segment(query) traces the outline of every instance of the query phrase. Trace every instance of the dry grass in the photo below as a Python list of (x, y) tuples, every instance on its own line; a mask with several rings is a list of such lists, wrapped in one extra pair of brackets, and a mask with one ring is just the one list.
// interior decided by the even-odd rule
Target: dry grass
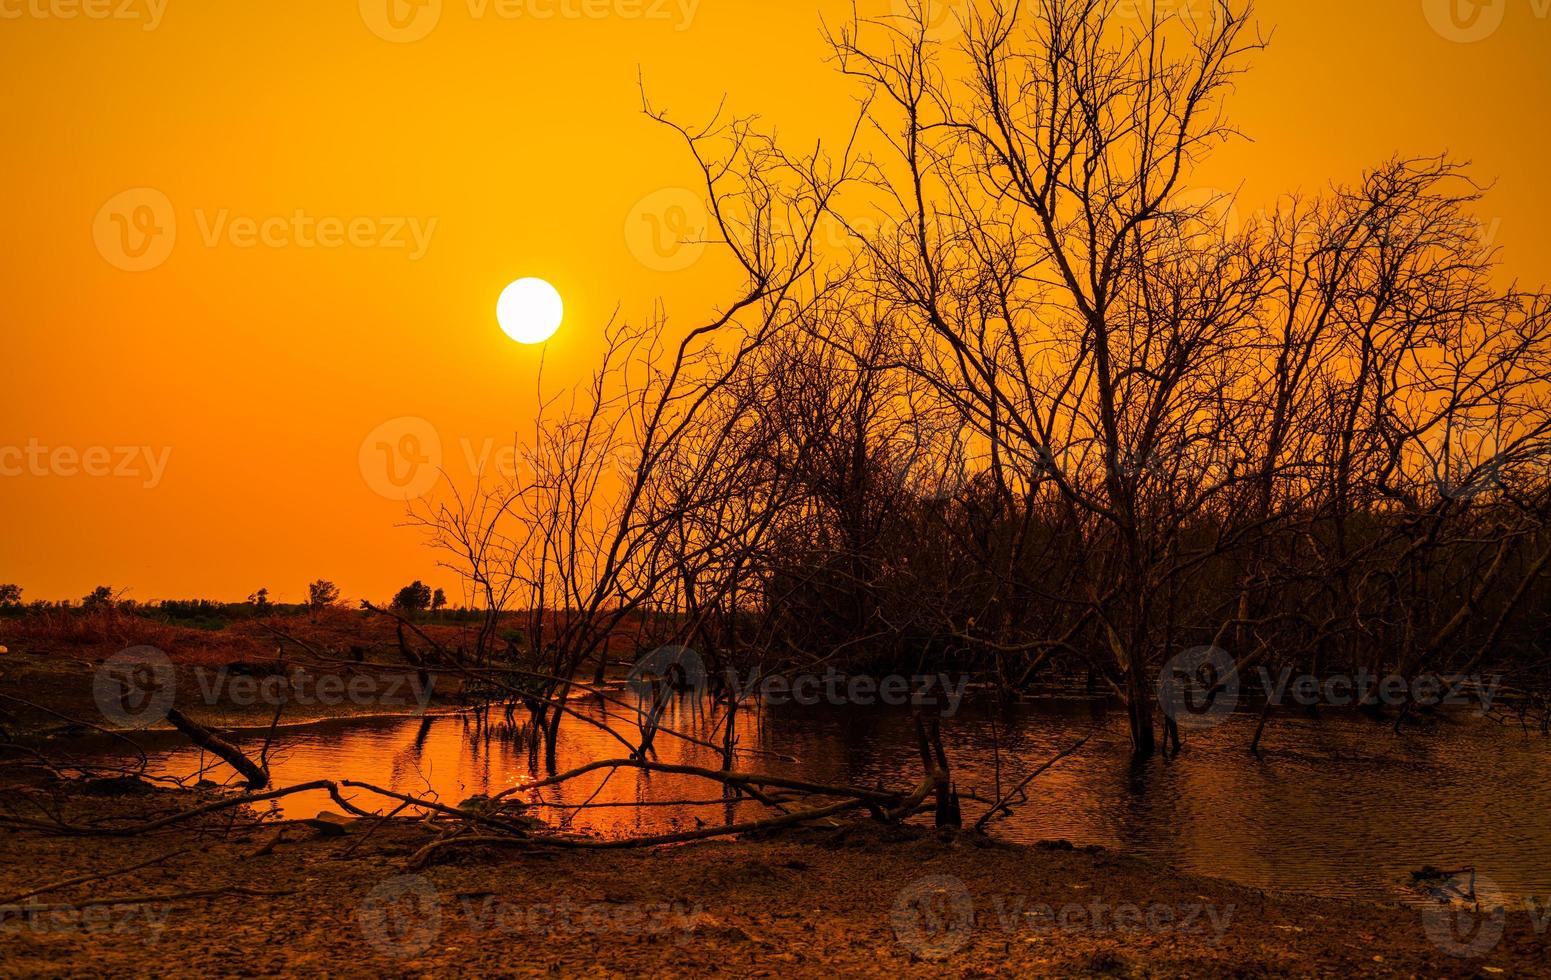
[[(220, 629), (201, 629), (158, 618), (154, 612), (147, 614), (118, 610), (42, 610), (0, 619), (0, 643), (15, 653), (61, 657), (88, 662), (100, 661), (128, 647), (144, 645), (157, 647), (178, 663), (211, 664), (274, 657), (278, 640), (265, 626), (272, 626), (331, 656), (348, 657), (358, 654), (395, 659), (398, 648), (396, 625), (386, 617), (342, 607), (332, 607), (316, 613), (233, 620)], [(419, 624), (421, 630), (447, 648), (472, 647), (475, 623), (436, 621)], [(644, 640), (639, 616), (629, 616), (609, 643), (610, 658), (632, 657)], [(526, 616), (512, 616), (503, 622), (503, 629), (521, 630), (527, 626)], [(546, 629), (553, 630), (563, 622), (564, 613), (550, 613), (545, 616)]]
[[(128, 647), (146, 645), (160, 649), (180, 664), (217, 664), (274, 657), (279, 641), (265, 626), (269, 624), (330, 655), (347, 657), (356, 651), (378, 653), (398, 650), (394, 625), (383, 618), (337, 607), (317, 614), (234, 620), (219, 630), (199, 629), (132, 612), (112, 610), (46, 610), (0, 621), (0, 642), (16, 653), (60, 657), (87, 662), (100, 661)], [(439, 641), (457, 645), (462, 631), (459, 626), (434, 624), (422, 627)]]

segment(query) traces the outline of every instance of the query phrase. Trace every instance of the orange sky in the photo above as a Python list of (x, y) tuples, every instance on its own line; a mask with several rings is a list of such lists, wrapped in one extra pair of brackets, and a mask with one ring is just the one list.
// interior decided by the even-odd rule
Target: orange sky
[[(702, 316), (735, 282), (714, 255), (655, 255), (649, 222), (667, 220), (692, 171), (675, 140), (639, 115), (636, 72), (643, 71), (656, 103), (698, 120), (726, 93), (736, 112), (758, 112), (796, 146), (844, 135), (857, 90), (825, 64), (818, 18), (843, 19), (851, 0), (429, 0), (416, 19), (388, 20), (386, 0), (0, 0), (0, 197), (0, 300), (5, 336), (0, 392), (0, 581), (22, 584), (28, 598), (78, 597), (99, 583), (129, 589), (131, 598), (242, 597), (263, 585), (278, 599), (298, 600), (308, 579), (330, 577), (352, 598), (382, 598), (414, 576), (453, 588), (383, 488), (368, 434), (389, 423), (385, 441), (440, 439), (444, 467), (465, 477), (470, 457), (530, 426), (541, 352), (551, 387), (581, 379), (613, 308), (639, 319), (659, 296), (679, 323)], [(1551, 92), (1551, 0), (1311, 0), (1260, 0), (1259, 19), (1275, 40), (1242, 81), (1232, 116), (1252, 140), (1219, 152), (1197, 183), (1241, 191), (1248, 211), (1285, 189), (1313, 189), (1398, 153), (1455, 152), (1496, 184), (1481, 214), (1512, 275), (1539, 286), (1551, 255), (1551, 192), (1545, 184)], [(567, 299), (567, 323), (545, 349), (516, 346), (494, 324), (494, 301), (505, 282), (528, 274), (550, 279)], [(888, 11), (891, 0), (856, 0), (864, 14)]]

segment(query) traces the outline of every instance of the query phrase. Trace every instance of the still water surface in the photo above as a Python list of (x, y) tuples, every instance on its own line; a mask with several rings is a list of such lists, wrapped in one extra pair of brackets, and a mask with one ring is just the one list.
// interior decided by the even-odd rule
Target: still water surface
[[(1055, 701), (996, 708), (967, 703), (943, 725), (944, 740), (959, 789), (991, 797), (999, 745), (1004, 787), (1096, 727), (1100, 731), (1083, 749), (1031, 783), (1028, 802), (994, 826), (999, 836), (1024, 842), (1058, 838), (1139, 854), (1175, 867), (1264, 889), (1385, 901), (1407, 900), (1406, 873), (1426, 865), (1452, 869), (1473, 866), (1510, 897), (1551, 896), (1551, 739), (1470, 717), (1396, 736), (1389, 728), (1355, 716), (1274, 718), (1258, 760), (1246, 751), (1256, 718), (1237, 714), (1215, 728), (1187, 733), (1186, 751), (1176, 758), (1131, 764), (1122, 713), (1084, 702)], [(527, 748), (497, 712), (486, 720), (471, 714), (326, 723), (282, 735), (271, 755), (275, 783), (282, 786), (319, 778), (350, 778), (455, 804), (473, 795), (499, 792), (531, 778)], [(740, 766), (823, 782), (911, 789), (922, 774), (907, 710), (819, 707), (740, 712), (741, 747), (751, 750)], [(585, 800), (613, 805), (579, 811), (550, 806), (534, 812), (571, 829), (613, 836), (664, 832), (758, 815), (760, 807), (632, 805), (719, 798), (717, 786), (690, 777), (622, 771), (592, 775), (542, 792), (545, 803), (574, 805)], [(567, 718), (557, 759), (561, 770), (622, 754), (618, 742), (595, 728)], [(663, 734), (657, 738), (660, 761), (718, 767), (714, 753)], [(194, 749), (172, 749), (154, 757), (157, 771), (185, 775), (211, 760)], [(710, 734), (697, 706), (683, 701), (670, 709), (669, 725), (691, 733)], [(590, 698), (574, 702), (576, 709), (628, 731), (632, 720), (619, 709)], [(279, 801), (289, 816), (309, 816), (334, 804), (322, 794)], [(966, 822), (978, 817), (983, 805), (964, 801)]]

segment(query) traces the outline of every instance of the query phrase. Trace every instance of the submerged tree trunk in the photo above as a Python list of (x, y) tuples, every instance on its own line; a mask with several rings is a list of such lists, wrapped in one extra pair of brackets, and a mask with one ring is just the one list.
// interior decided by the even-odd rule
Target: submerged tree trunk
[(549, 720), (543, 729), (543, 734), (545, 754), (545, 766), (548, 773), (553, 774), (557, 772), (557, 754), (558, 732), (563, 714), (558, 708), (552, 712)]
[(1133, 655), (1128, 661), (1126, 672), (1126, 697), (1129, 729), (1133, 758), (1140, 759), (1151, 757), (1157, 751), (1153, 720), (1153, 702), (1152, 693), (1138, 659)]

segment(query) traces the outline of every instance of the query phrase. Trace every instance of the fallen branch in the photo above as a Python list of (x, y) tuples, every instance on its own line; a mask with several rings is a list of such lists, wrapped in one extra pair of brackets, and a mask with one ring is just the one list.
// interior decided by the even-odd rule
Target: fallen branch
[(183, 733), (197, 746), (219, 756), (247, 779), (249, 788), (259, 790), (268, 785), (269, 777), (265, 769), (251, 761), (240, 749), (211, 730), (193, 721), (176, 709), (167, 711), (167, 720)]
[(51, 824), (14, 817), (0, 817), (0, 821), (16, 822), (38, 829), (75, 836), (134, 836), (162, 829), (190, 819), (252, 803), (277, 799), (298, 793), (318, 790), (327, 791), (336, 803), (354, 815), (363, 817), (375, 815), (353, 806), (339, 794), (337, 784), (330, 780), (317, 780), (284, 788), (215, 800), (194, 808), (125, 827), (85, 827), (63, 823)]
[(157, 864), (168, 859), (188, 852), (191, 848), (184, 848), (138, 864), (105, 872), (83, 875), (59, 881), (1, 899), (0, 906), (8, 906), (37, 895), (129, 873)]
[(973, 829), (980, 832), (992, 818), (1004, 812), (1010, 813), (1009, 801), (1020, 794), (1032, 780), (1078, 750), (1098, 732), (1096, 727), (1077, 742), (1044, 763), (1028, 775), (1013, 789), (996, 801), (976, 822)]
[(364, 834), (360, 835), (345, 851), (338, 855), (338, 859), (344, 859), (349, 857), (367, 841), (375, 832), (405, 809), (412, 804), (404, 802), (390, 812), (379, 817)]
[(838, 787), (778, 776), (701, 768), (694, 766), (658, 763), (637, 759), (614, 759), (593, 762), (557, 775), (502, 791), (491, 799), (499, 801), (517, 792), (534, 790), (557, 784), (602, 769), (632, 768), (648, 771), (695, 776), (707, 780), (741, 788), (749, 786), (771, 786), (800, 791), (806, 794), (848, 798), (892, 805), (902, 801), (899, 793), (853, 787)]
[(134, 905), (193, 900), (233, 895), (252, 897), (279, 897), (295, 894), (295, 890), (276, 890), (256, 889), (243, 886), (225, 886), (218, 888), (177, 893), (106, 897), (70, 903), (0, 907), (0, 920), (9, 915), (69, 911), (92, 907)]
[(359, 788), (412, 805), (436, 812), (482, 824), (517, 835), (526, 835), (524, 828), (466, 810), (447, 806), (441, 803), (394, 792), (367, 783), (349, 780), (343, 780), (340, 785), (351, 788)]
[(866, 807), (865, 801), (850, 799), (820, 807), (766, 819), (758, 819), (742, 823), (646, 837), (611, 839), (597, 839), (562, 837), (542, 837), (520, 838), (492, 836), (458, 837), (434, 842), (425, 846), (411, 860), (412, 867), (421, 864), (436, 850), (457, 845), (484, 845), (503, 846), (534, 845), (538, 848), (620, 849), (661, 846), (771, 829), (823, 818), (849, 810)]

